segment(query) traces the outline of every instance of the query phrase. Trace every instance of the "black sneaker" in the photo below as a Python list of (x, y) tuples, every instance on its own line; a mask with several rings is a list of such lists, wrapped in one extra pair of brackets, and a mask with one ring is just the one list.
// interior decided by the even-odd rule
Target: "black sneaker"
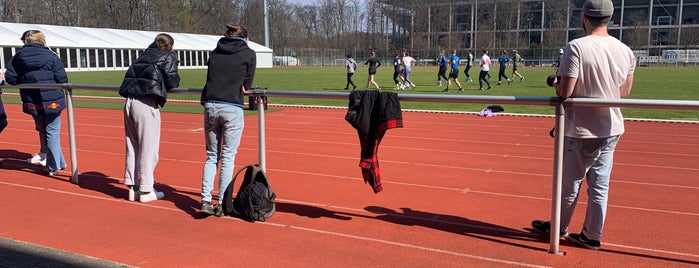
[(217, 217), (223, 217), (224, 214), (222, 205), (219, 205), (215, 207), (214, 215)]
[(200, 211), (209, 215), (214, 215), (214, 206), (210, 203), (212, 202), (203, 201), (201, 205), (201, 207)]
[(600, 241), (588, 239), (583, 233), (578, 234), (574, 233), (572, 233), (565, 239), (570, 241), (583, 246), (586, 248), (594, 250), (600, 250), (601, 246)]
[(443, 90), (441, 91), (443, 92), (449, 92), (449, 89), (447, 88)]
[(458, 93), (463, 93), (463, 88), (459, 88)]
[[(543, 234), (549, 235), (551, 226), (549, 221), (535, 220), (531, 222), (531, 225), (533, 230), (538, 233)], [(564, 231), (559, 233), (560, 237), (564, 236), (568, 233)]]

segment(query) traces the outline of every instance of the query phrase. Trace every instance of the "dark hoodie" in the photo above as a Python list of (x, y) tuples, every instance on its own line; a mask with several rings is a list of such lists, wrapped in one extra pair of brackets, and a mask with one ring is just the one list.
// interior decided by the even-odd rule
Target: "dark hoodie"
[(256, 53), (248, 47), (247, 43), (244, 39), (236, 37), (224, 37), (219, 40), (216, 48), (211, 54), (208, 61), (208, 65), (207, 80), (202, 92), (201, 99), (202, 104), (212, 101), (230, 103), (242, 107), (244, 100), (242, 89), (243, 85), (247, 90), (251, 89), (256, 66)]
[[(7, 70), (5, 74), (6, 81), (10, 84), (38, 83), (45, 84), (67, 83), (68, 79), (62, 61), (48, 48), (38, 43), (30, 43), (23, 46), (12, 58), (7, 66)], [(23, 112), (36, 115), (40, 113), (56, 113), (62, 111), (65, 107), (65, 100), (63, 91), (59, 89), (20, 89), (20, 93), (23, 105)]]

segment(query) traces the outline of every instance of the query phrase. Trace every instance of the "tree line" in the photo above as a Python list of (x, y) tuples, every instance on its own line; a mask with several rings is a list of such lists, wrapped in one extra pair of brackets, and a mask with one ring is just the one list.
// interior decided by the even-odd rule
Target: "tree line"
[[(555, 56), (558, 50), (572, 37), (583, 35), (580, 17), (566, 17), (568, 8), (581, 6), (581, 0), (544, 0), (540, 1), (518, 0), (496, 0), (480, 2), (473, 17), (474, 6), (460, 1), (433, 1), (429, 6), (425, 0), (317, 0), (310, 4), (295, 4), (285, 0), (268, 0), (269, 46), (280, 55), (290, 50), (309, 49), (362, 52), (375, 49), (383, 57), (398, 49), (407, 48), (418, 58), (433, 58), (438, 50), (455, 48), (462, 50), (466, 48), (515, 49), (531, 57)], [(169, 32), (222, 35), (225, 24), (230, 23), (247, 26), (252, 41), (265, 44), (263, 0), (4, 0), (0, 0), (1, 19), (8, 22)], [(635, 49), (647, 48), (649, 44), (648, 15), (647, 10), (639, 9), (626, 15), (624, 25), (628, 28), (621, 39)], [(666, 37), (666, 45), (695, 46), (699, 37), (699, 28), (691, 27), (680, 32), (676, 29), (654, 30), (655, 36)], [(575, 29), (570, 34), (568, 28)]]

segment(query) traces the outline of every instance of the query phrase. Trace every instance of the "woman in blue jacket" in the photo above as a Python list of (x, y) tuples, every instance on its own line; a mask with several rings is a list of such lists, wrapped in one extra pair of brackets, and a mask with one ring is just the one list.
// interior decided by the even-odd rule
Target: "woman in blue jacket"
[(126, 140), (125, 170), (124, 183), (129, 189), (128, 200), (133, 201), (148, 202), (163, 198), (164, 194), (155, 190), (153, 173), (158, 161), (161, 121), (159, 108), (164, 106), (167, 99), (167, 91), (179, 86), (178, 62), (173, 51), (174, 40), (170, 35), (162, 33), (156, 36), (155, 40), (128, 69), (119, 91), (120, 95), (126, 98), (124, 109), (124, 121)]
[[(64, 169), (67, 165), (61, 150), (60, 133), (61, 124), (60, 119), (61, 112), (65, 107), (65, 95), (61, 89), (20, 89), (20, 94), (23, 106), (23, 112), (32, 115), (42, 148), (39, 154), (31, 159), (43, 158), (41, 154), (45, 152), (45, 158), (47, 171), (50, 176), (56, 175), (58, 171)], [(42, 83), (46, 84), (67, 83), (68, 79), (62, 61), (46, 46), (45, 35), (39, 30), (30, 30), (25, 32), (22, 38), (25, 44), (12, 58), (7, 66), (5, 77), (6, 81), (10, 84)]]

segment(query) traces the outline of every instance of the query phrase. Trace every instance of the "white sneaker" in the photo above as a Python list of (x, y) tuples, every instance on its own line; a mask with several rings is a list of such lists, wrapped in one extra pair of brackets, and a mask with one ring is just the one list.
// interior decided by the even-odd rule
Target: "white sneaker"
[(139, 197), (139, 201), (143, 203), (149, 202), (164, 198), (164, 194), (163, 192), (159, 192), (154, 189), (154, 190), (146, 194), (145, 194), (142, 192), (141, 192)]
[(47, 156), (45, 153), (37, 153), (31, 158), (27, 159), (27, 162), (32, 164), (36, 164), (44, 166), (46, 166), (46, 162)]

